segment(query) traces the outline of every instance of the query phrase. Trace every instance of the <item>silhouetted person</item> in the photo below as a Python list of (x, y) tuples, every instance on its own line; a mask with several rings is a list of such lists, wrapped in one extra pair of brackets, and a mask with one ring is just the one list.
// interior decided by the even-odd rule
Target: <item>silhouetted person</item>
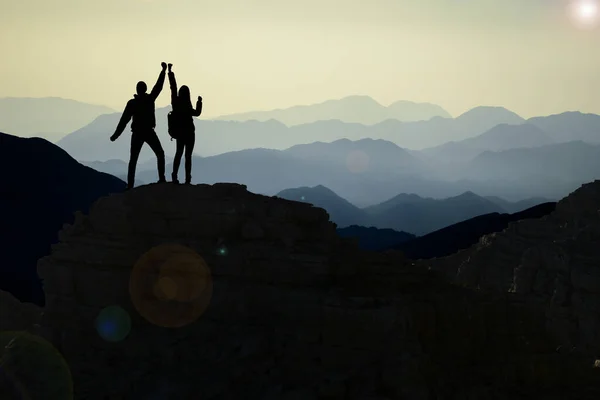
[(191, 179), (192, 155), (195, 143), (195, 127), (193, 117), (199, 117), (202, 111), (202, 97), (198, 96), (195, 110), (192, 105), (190, 91), (188, 87), (184, 85), (177, 92), (177, 84), (174, 74), (171, 70), (173, 64), (169, 64), (169, 79), (171, 94), (172, 115), (176, 122), (174, 127), (177, 131), (175, 135), (176, 139), (176, 152), (173, 164), (172, 181), (178, 184), (178, 172), (182, 156), (185, 150), (185, 183), (190, 185)]
[(159, 139), (155, 131), (156, 124), (155, 113), (155, 101), (161, 92), (164, 84), (167, 65), (162, 61), (162, 70), (155, 85), (150, 93), (147, 93), (147, 86), (145, 82), (141, 81), (137, 83), (134, 98), (128, 101), (122, 116), (116, 129), (110, 140), (115, 141), (123, 132), (130, 119), (132, 119), (131, 129), (132, 133), (131, 140), (130, 158), (129, 162), (127, 179), (128, 189), (133, 188), (134, 184), (136, 167), (139, 155), (144, 143), (147, 143), (156, 155), (159, 178), (159, 183), (166, 182), (165, 177), (165, 155)]

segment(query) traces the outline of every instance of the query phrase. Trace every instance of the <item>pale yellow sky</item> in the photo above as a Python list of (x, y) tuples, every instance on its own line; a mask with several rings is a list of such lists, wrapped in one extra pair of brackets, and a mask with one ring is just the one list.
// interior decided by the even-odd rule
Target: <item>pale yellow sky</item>
[[(163, 61), (172, 62), (179, 82), (190, 86), (193, 96), (202, 95), (205, 100), (205, 116), (287, 107), (357, 94), (368, 95), (385, 105), (399, 99), (439, 104), (455, 116), (479, 104), (504, 106), (526, 117), (575, 110), (600, 114), (600, 29), (580, 29), (566, 16), (565, 7), (570, 0), (209, 0), (0, 0), (0, 97), (64, 97), (121, 109), (133, 93), (138, 79), (153, 85)], [(157, 103), (161, 107), (169, 103), (167, 84)]]

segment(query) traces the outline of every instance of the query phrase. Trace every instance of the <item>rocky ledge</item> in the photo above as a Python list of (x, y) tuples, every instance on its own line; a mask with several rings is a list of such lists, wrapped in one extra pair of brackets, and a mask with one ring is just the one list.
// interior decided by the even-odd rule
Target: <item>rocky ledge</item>
[[(26, 329), (38, 331), (60, 351), (70, 366), (77, 399), (410, 399), (561, 398), (565, 395), (596, 396), (597, 377), (592, 355), (556, 351), (563, 339), (547, 329), (546, 309), (518, 283), (512, 292), (500, 283), (488, 292), (451, 284), (443, 273), (406, 262), (401, 253), (369, 253), (359, 251), (355, 242), (338, 238), (326, 212), (308, 204), (252, 194), (243, 185), (229, 184), (182, 186), (155, 184), (98, 200), (88, 215), (78, 214), (73, 225), (64, 227), (51, 255), (39, 261), (38, 270), (45, 283), (46, 306), (42, 311), (13, 304), (1, 329)], [(580, 209), (564, 201), (556, 212), (569, 208)], [(588, 226), (580, 212), (579, 227)], [(504, 272), (507, 266), (499, 262), (497, 268)]]
[(513, 292), (538, 303), (538, 307), (546, 312), (545, 323), (549, 331), (560, 340), (560, 346), (563, 351), (575, 352), (586, 356), (600, 358), (600, 180), (584, 185), (558, 203), (555, 211), (545, 217), (535, 220), (525, 220), (511, 223), (507, 229), (499, 233), (483, 236), (478, 244), (469, 249), (448, 257), (419, 264), (444, 272), (450, 280), (462, 286), (486, 292)]

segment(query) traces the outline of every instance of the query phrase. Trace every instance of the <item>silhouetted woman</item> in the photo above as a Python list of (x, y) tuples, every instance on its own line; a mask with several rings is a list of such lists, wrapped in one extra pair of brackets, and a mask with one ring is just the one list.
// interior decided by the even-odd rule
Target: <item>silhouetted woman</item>
[(202, 97), (198, 96), (195, 110), (192, 105), (190, 91), (188, 87), (184, 85), (177, 92), (177, 85), (174, 74), (171, 70), (173, 64), (168, 64), (168, 74), (171, 92), (171, 102), (173, 115), (175, 115), (177, 121), (176, 148), (176, 152), (173, 165), (172, 179), (173, 183), (179, 183), (178, 178), (178, 172), (182, 156), (185, 151), (185, 170), (186, 176), (185, 181), (186, 185), (191, 183), (191, 175), (192, 155), (195, 143), (195, 127), (193, 117), (200, 116), (202, 109)]

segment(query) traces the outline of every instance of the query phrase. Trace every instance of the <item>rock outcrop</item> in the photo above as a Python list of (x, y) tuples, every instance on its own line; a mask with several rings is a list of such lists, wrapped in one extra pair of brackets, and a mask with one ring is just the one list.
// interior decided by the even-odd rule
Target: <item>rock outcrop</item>
[(584, 185), (559, 202), (554, 212), (540, 219), (519, 221), (510, 224), (508, 228), (499, 233), (483, 236), (476, 246), (448, 257), (420, 263), (443, 272), (453, 281), (463, 286), (487, 292), (513, 292), (537, 302), (540, 308), (545, 310), (547, 328), (560, 339), (562, 350), (600, 358), (600, 180)]
[(37, 330), (41, 321), (42, 313), (42, 309), (36, 305), (31, 303), (22, 303), (8, 292), (0, 291), (0, 331), (13, 330), (22, 330), (34, 333), (39, 333)]
[[(359, 251), (355, 242), (339, 239), (325, 211), (307, 204), (251, 194), (242, 185), (228, 184), (181, 186), (167, 184), (145, 186), (97, 200), (89, 215), (77, 214), (74, 225), (64, 228), (50, 256), (41, 259), (37, 268), (45, 283), (46, 303), (40, 323), (42, 333), (60, 351), (71, 367), (77, 399), (432, 399), (496, 399), (544, 397), (558, 399), (568, 395), (598, 396), (588, 390), (598, 378), (588, 359), (555, 351), (561, 341), (546, 332), (545, 309), (529, 299), (525, 290), (508, 291), (513, 282), (507, 276), (506, 285), (491, 285), (490, 293), (450, 284), (441, 273), (413, 265), (396, 252), (380, 254)], [(190, 271), (194, 268), (182, 254), (192, 250), (204, 259), (211, 276), (194, 283), (199, 274), (180, 280), (173, 275), (167, 280), (153, 265), (168, 264), (172, 270)], [(120, 315), (100, 330), (98, 321), (108, 308)], [(157, 321), (178, 319), (184, 322), (176, 329), (156, 325)], [(169, 256), (164, 249), (182, 249), (188, 249)], [(497, 276), (508, 274), (501, 263)], [(469, 276), (463, 264), (459, 276)]]

